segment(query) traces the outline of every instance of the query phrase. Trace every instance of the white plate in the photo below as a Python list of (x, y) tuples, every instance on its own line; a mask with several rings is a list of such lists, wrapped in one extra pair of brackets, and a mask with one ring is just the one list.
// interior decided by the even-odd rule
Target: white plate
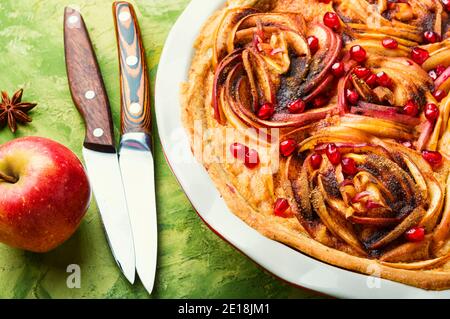
[(430, 292), (394, 282), (373, 278), (322, 263), (284, 245), (266, 238), (237, 218), (227, 207), (203, 166), (196, 161), (191, 152), (188, 139), (181, 122), (181, 108), (179, 98), (180, 83), (186, 82), (193, 51), (193, 44), (203, 24), (212, 13), (224, 4), (224, 0), (193, 0), (179, 19), (168, 36), (160, 61), (156, 85), (156, 114), (160, 137), (167, 160), (182, 187), (201, 218), (224, 239), (274, 275), (292, 284), (337, 297), (350, 298), (450, 298), (450, 291), (438, 292)]

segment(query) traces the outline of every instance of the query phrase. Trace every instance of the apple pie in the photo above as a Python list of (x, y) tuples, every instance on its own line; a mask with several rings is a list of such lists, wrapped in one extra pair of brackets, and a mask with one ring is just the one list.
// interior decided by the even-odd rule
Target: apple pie
[(450, 190), (450, 96), (450, 41), (449, 22), (450, 2), (438, 0), (395, 1), (391, 0), (230, 0), (209, 18), (197, 40), (187, 83), (182, 84), (183, 122), (189, 134), (195, 156), (204, 165), (232, 212), (262, 234), (328, 264), (430, 290), (450, 289), (450, 201), (447, 195)]

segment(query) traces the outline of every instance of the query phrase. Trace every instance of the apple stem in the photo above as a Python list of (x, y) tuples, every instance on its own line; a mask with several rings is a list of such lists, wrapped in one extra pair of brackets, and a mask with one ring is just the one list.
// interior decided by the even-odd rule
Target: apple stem
[(5, 174), (0, 171), (0, 180), (2, 180), (9, 183), (13, 184), (17, 182), (19, 180), (15, 177), (11, 176)]

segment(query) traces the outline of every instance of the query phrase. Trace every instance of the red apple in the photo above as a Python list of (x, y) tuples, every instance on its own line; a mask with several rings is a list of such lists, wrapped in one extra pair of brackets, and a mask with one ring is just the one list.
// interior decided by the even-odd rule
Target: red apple
[(81, 163), (74, 153), (64, 146), (51, 140), (37, 137), (26, 137), (17, 139), (0, 146), (0, 241), (13, 247), (34, 252), (47, 252), (57, 247), (69, 238), (77, 229), (89, 206), (91, 191), (88, 179)]

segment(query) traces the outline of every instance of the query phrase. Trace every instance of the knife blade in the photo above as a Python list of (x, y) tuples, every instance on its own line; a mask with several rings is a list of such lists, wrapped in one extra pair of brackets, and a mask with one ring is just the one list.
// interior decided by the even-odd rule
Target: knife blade
[(114, 258), (127, 279), (133, 284), (135, 277), (135, 257), (132, 233), (120, 169), (114, 141), (113, 125), (110, 107), (100, 70), (83, 18), (79, 12), (71, 8), (66, 8), (64, 16), (64, 38), (66, 65), (70, 91), (74, 103), (86, 124), (86, 134), (84, 142), (83, 153), (88, 174), (99, 209), (109, 244), (111, 248)]
[(122, 134), (119, 159), (129, 211), (133, 234), (136, 256), (136, 270), (146, 290), (151, 294), (154, 285), (157, 260), (157, 215), (155, 195), (154, 162), (151, 149), (151, 111), (148, 74), (141, 34), (133, 6), (127, 2), (122, 1), (113, 3), (113, 12), (116, 30), (120, 70), (121, 86), (121, 130)]

